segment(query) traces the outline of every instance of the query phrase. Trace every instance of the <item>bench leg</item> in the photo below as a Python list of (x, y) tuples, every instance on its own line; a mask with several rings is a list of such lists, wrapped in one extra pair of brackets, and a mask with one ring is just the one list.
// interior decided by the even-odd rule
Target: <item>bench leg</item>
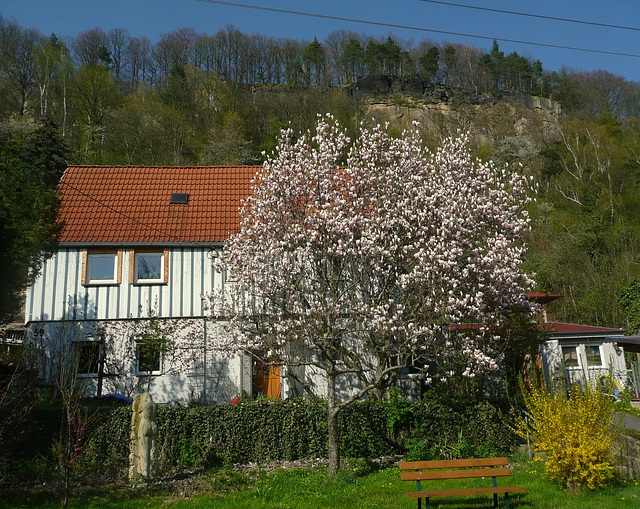
[(509, 494), (507, 493), (505, 493), (505, 508), (508, 509), (509, 509)]
[[(430, 509), (430, 501), (429, 497), (425, 497), (425, 509)], [(418, 503), (418, 509), (421, 509), (422, 505), (422, 499), (420, 498), (417, 499)]]
[(494, 508), (497, 508), (498, 506), (498, 498), (497, 493), (495, 493), (493, 494), (494, 502)]

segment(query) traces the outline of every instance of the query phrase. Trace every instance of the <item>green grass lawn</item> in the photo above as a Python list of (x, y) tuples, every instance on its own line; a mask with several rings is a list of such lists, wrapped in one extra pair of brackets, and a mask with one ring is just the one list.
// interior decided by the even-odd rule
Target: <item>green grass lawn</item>
[[(405, 491), (413, 490), (416, 484), (400, 481), (397, 468), (369, 471), (344, 469), (332, 480), (324, 469), (280, 469), (269, 472), (244, 473), (224, 471), (211, 471), (186, 484), (138, 489), (118, 485), (108, 492), (76, 494), (70, 507), (103, 509), (152, 508), (193, 509), (254, 508), (258, 509), (365, 508), (416, 508), (418, 503), (404, 495)], [(516, 464), (511, 481), (503, 479), (499, 484), (512, 484), (528, 487), (528, 493), (511, 495), (511, 508), (599, 508), (640, 508), (640, 488), (637, 482), (619, 482), (609, 488), (592, 492), (587, 491), (574, 495), (562, 490), (542, 477), (542, 465), (535, 463)], [(0, 508), (49, 508), (60, 507), (60, 502), (41, 490), (31, 490), (23, 493), (0, 492)], [(492, 508), (492, 496), (473, 496), (475, 497), (431, 499), (433, 509)], [(436, 481), (437, 488), (460, 486), (460, 481)], [(464, 486), (490, 484), (490, 479), (461, 481)]]

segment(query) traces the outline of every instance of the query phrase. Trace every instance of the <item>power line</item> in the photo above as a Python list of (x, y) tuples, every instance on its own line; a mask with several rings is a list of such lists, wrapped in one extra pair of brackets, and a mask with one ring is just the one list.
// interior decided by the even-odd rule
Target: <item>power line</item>
[(640, 28), (627, 26), (595, 22), (581, 20), (529, 13), (491, 8), (487, 7), (475, 6), (437, 0), (417, 0), (426, 3), (437, 4), (475, 10), (512, 15), (533, 18), (571, 23), (617, 29), (623, 30), (636, 31), (640, 32)]
[(129, 220), (147, 228), (154, 230), (176, 240), (180, 240), (179, 237), (167, 231), (165, 231), (154, 226), (141, 221), (133, 217), (128, 215), (117, 209), (105, 203), (62, 179), (60, 183), (66, 186), (78, 193), (93, 201), (123, 217)]
[(197, 0), (202, 2), (263, 11), (339, 21), (401, 29), (471, 38), (486, 40), (493, 40), (510, 43), (583, 52), (635, 58), (640, 58), (640, 54), (601, 50), (579, 47), (506, 38), (433, 29), (408, 25), (374, 21), (354, 18), (301, 11), (248, 4), (221, 0)]

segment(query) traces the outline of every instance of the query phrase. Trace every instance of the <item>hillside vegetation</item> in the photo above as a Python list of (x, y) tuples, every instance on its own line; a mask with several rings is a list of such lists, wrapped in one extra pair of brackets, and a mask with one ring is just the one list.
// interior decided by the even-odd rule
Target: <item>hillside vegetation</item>
[[(533, 230), (530, 240), (529, 269), (537, 273), (538, 289), (564, 295), (550, 310), (550, 319), (619, 327), (628, 323), (617, 300), (638, 274), (640, 246), (638, 179), (640, 175), (640, 85), (607, 72), (546, 71), (542, 62), (502, 52), (496, 42), (489, 52), (458, 44), (408, 43), (390, 37), (377, 39), (346, 31), (333, 32), (323, 41), (302, 41), (245, 34), (231, 26), (210, 36), (185, 28), (165, 35), (155, 44), (116, 28), (106, 33), (97, 27), (64, 41), (53, 35), (47, 36), (0, 17), (0, 128), (5, 138), (12, 132), (23, 132), (45, 117), (55, 122), (70, 150), (69, 163), (109, 165), (171, 165), (260, 164), (263, 151), (272, 149), (280, 129), (290, 125), (298, 131), (314, 126), (317, 114), (330, 112), (353, 133), (361, 122), (387, 121), (398, 131), (419, 120), (427, 146), (435, 146), (443, 136), (461, 130), (470, 131), (478, 156), (516, 165), (537, 181), (540, 190), (531, 210)], [(630, 294), (631, 304), (640, 300), (640, 292)]]

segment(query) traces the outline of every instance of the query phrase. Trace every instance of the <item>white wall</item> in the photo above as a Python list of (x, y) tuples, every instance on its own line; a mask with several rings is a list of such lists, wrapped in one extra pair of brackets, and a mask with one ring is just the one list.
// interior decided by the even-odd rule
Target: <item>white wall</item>
[[(161, 373), (150, 377), (136, 375), (135, 352), (133, 347), (135, 334), (148, 324), (148, 320), (30, 322), (24, 345), (33, 347), (43, 377), (51, 382), (61, 364), (72, 361), (72, 357), (64, 347), (83, 341), (97, 341), (103, 338), (105, 347), (105, 358), (102, 394), (117, 393), (130, 397), (137, 392), (149, 390), (155, 402), (166, 403), (205, 401), (211, 403), (224, 403), (242, 394), (242, 386), (251, 388), (251, 380), (241, 375), (243, 365), (250, 364), (240, 356), (226, 357), (216, 351), (214, 342), (216, 323), (203, 319), (186, 319), (172, 322), (180, 323), (175, 331), (176, 348), (172, 354), (164, 359)], [(98, 376), (83, 376), (78, 377), (78, 383), (84, 386), (86, 396), (95, 397)]]
[(82, 286), (82, 248), (64, 248), (44, 263), (42, 271), (34, 285), (27, 290), (25, 310), (25, 322), (72, 319), (116, 319), (148, 316), (150, 307), (155, 310), (159, 316), (176, 317), (205, 316), (205, 310), (201, 296), (223, 284), (223, 276), (213, 269), (211, 259), (207, 256), (208, 248), (200, 247), (170, 247), (168, 251), (168, 284), (136, 285), (129, 283), (130, 258), (131, 248), (120, 248), (122, 253), (122, 276), (120, 284), (93, 286)]

